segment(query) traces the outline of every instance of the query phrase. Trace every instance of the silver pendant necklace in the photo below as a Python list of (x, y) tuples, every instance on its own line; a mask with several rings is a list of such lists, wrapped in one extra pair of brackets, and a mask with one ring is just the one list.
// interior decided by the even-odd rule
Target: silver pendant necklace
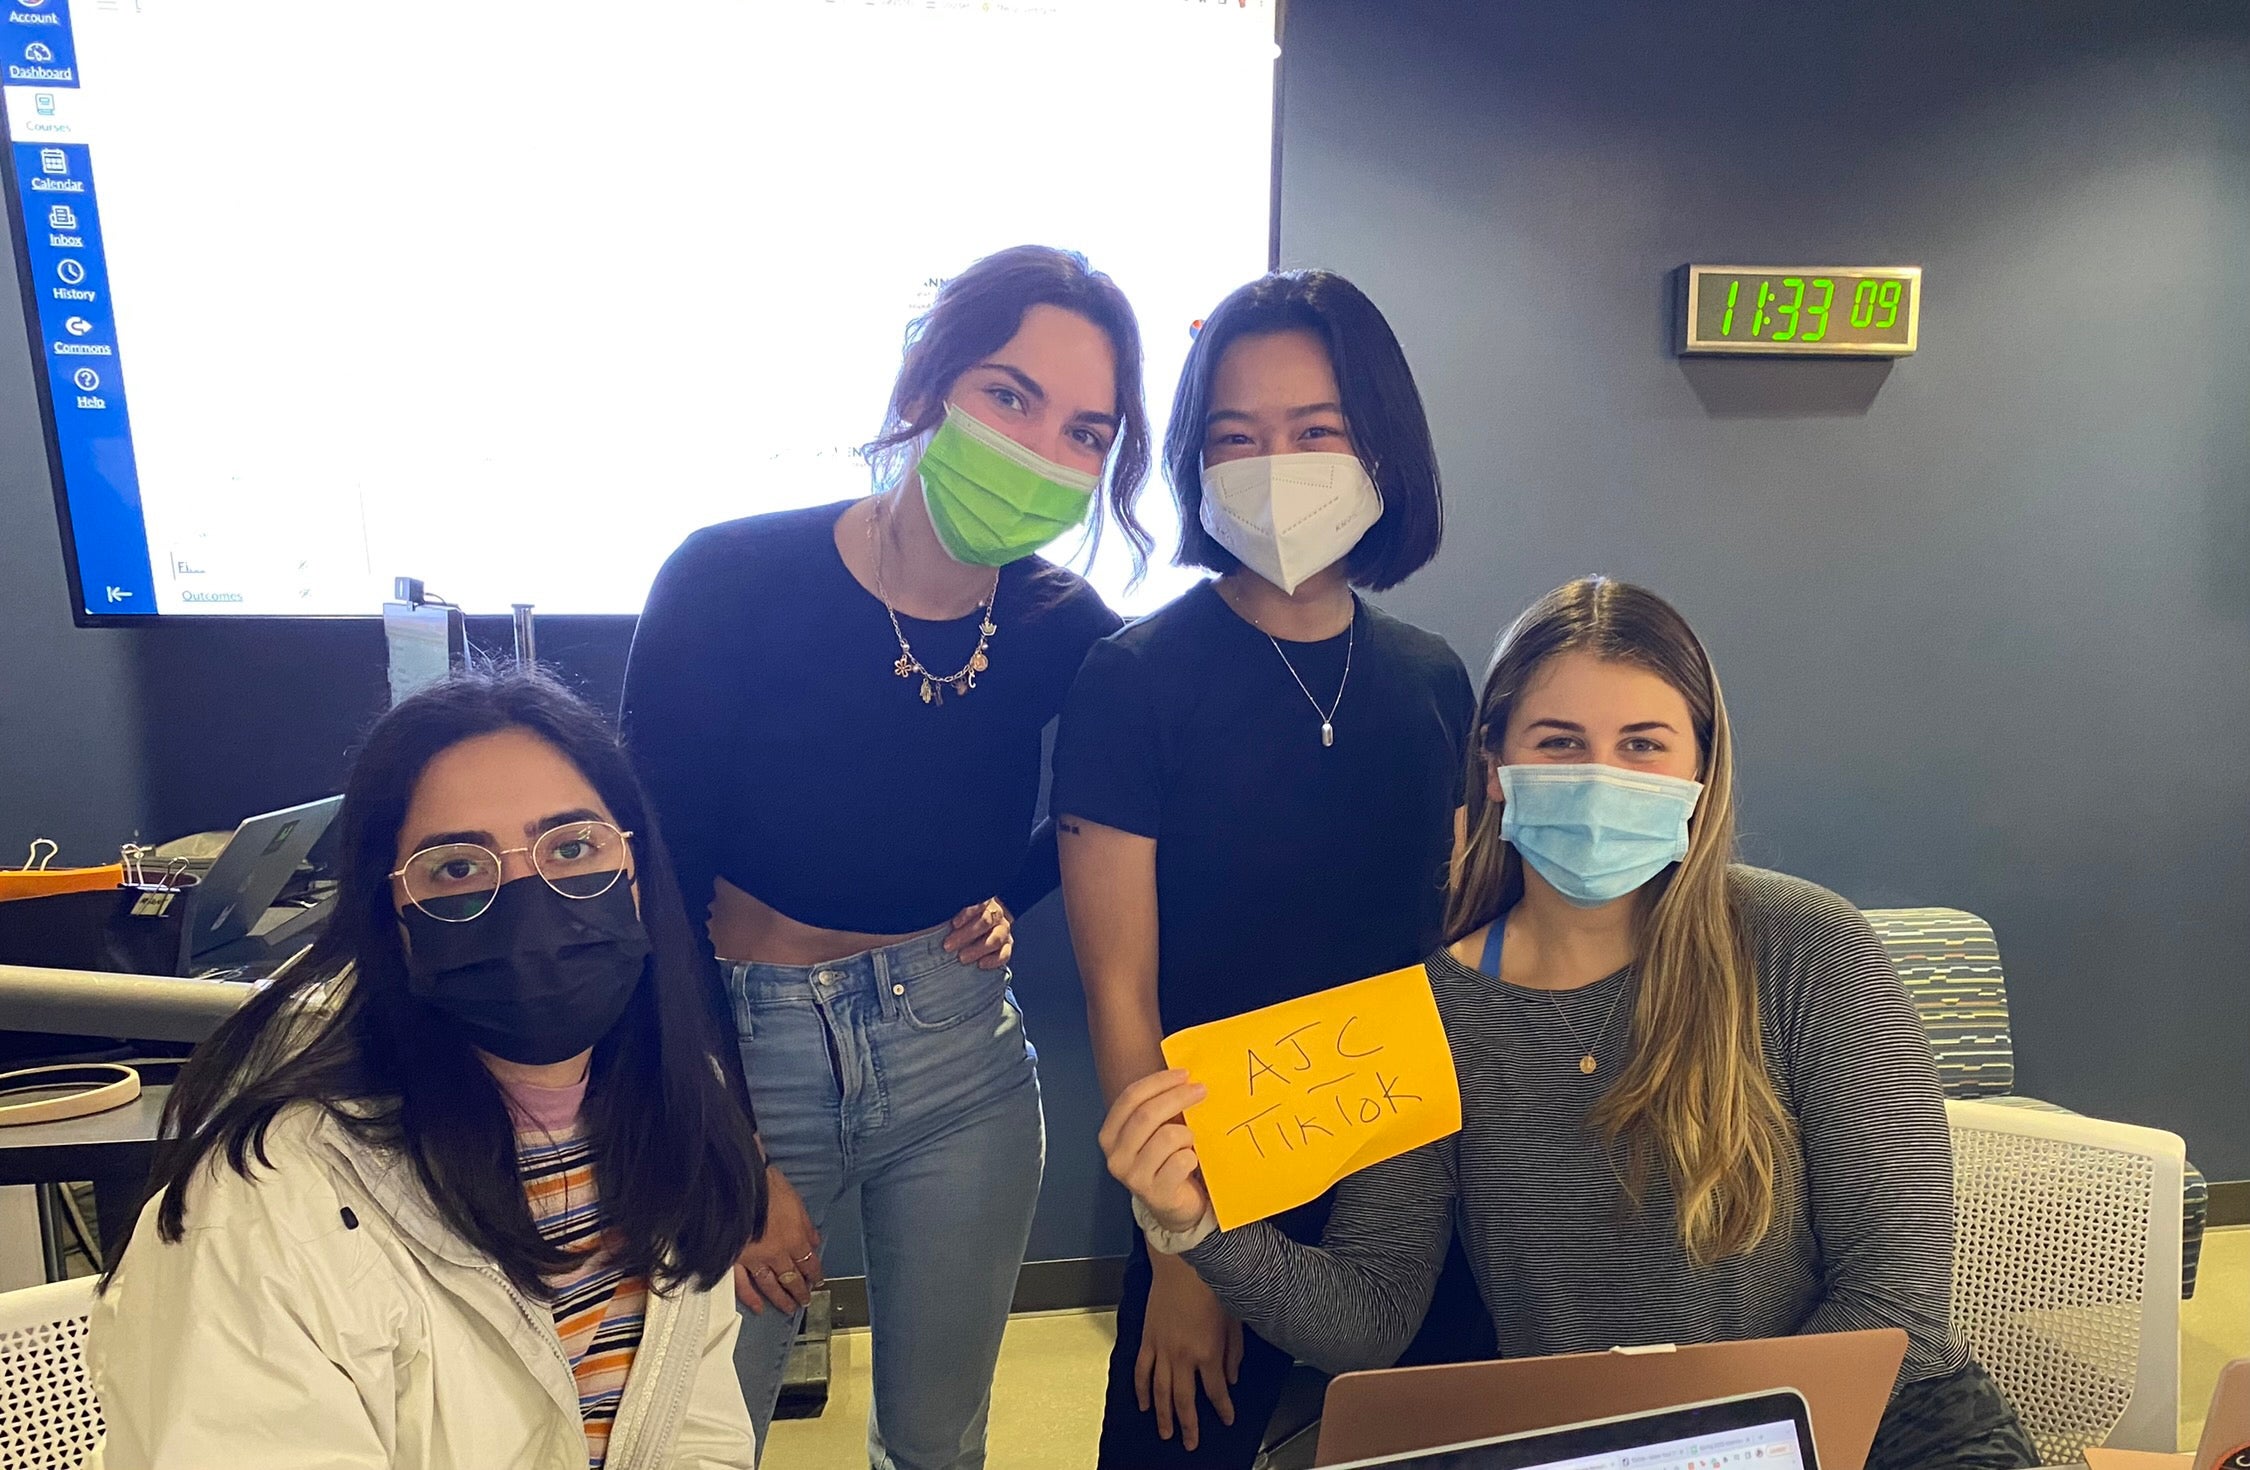
[(1346, 660), (1336, 695), (1328, 708), (1324, 711), (1299, 674), (1278, 639), (1267, 633), (1270, 643), (1321, 720), (1321, 742), (1324, 748), (1334, 746), (1333, 720), (1347, 686), (1356, 636), (1356, 606), (1355, 602), (1352, 621), (1348, 626)]

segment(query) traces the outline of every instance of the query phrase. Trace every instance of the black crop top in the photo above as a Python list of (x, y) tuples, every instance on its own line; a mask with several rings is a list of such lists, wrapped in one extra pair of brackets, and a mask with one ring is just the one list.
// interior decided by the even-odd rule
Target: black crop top
[[(1057, 714), (1087, 649), (1121, 624), (1084, 579), (1034, 556), (1001, 571), (986, 670), (968, 694), (925, 705), (918, 680), (895, 675), (899, 650), (882, 603), (858, 583), (837, 552), (833, 528), (849, 502), (740, 519), (694, 532), (661, 569), (636, 629), (624, 686), (623, 729), (662, 825), (692, 921), (700, 935), (719, 876), (802, 924), (881, 935), (922, 931), (996, 894), (1019, 914), (1058, 883), (1051, 829), (1034, 842), (1044, 729)], [(938, 622), (899, 618), (925, 666), (949, 672), (967, 662), (976, 644), (978, 616)]]

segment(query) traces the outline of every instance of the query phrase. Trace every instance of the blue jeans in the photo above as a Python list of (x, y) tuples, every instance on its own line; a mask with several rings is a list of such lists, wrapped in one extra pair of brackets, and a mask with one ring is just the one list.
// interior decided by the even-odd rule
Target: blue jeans
[[(823, 1232), (835, 1203), (855, 1184), (860, 1191), (873, 1352), (873, 1404), (868, 1431), (868, 1462), (878, 1470), (981, 1468), (993, 1372), (1037, 1201), (1043, 1167), (1044, 1133), (1035, 1055), (1004, 973), (965, 966), (942, 949), (945, 929), (813, 967), (742, 963), (724, 966), (763, 1144)], [(762, 1445), (797, 1321), (770, 1310), (743, 1314), (734, 1361)]]

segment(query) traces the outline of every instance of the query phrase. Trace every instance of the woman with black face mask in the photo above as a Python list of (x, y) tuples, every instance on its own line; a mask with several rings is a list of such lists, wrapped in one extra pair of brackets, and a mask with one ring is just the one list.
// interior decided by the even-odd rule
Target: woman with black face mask
[(602, 716), (542, 676), (464, 675), (405, 700), (372, 731), (345, 791), (338, 914), (302, 973), (267, 987), (199, 1049), (171, 1097), (150, 1199), (94, 1310), (87, 1353), (109, 1432), (92, 1465), (274, 1467), (750, 1467), (754, 1436), (733, 1371), (732, 1263), (763, 1217), (762, 1178), (735, 1064), (707, 996), (672, 876), (632, 770)]

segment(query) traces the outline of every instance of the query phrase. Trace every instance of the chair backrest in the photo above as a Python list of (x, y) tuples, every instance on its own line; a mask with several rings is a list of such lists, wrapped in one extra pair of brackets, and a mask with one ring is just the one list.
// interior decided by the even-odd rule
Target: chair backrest
[(1977, 1101), (1947, 1103), (1956, 1163), (1956, 1236), (1952, 1322), (2017, 1411), (2046, 1465), (2076, 1462), (2090, 1445), (2167, 1452), (2176, 1447), (2179, 1386), (2179, 1302), (2184, 1146), (2176, 1135), (2128, 1125)]
[(94, 1299), (94, 1278), (89, 1277), (0, 1294), (0, 1470), (77, 1470), (98, 1444), (105, 1427), (85, 1368), (83, 1353), (88, 1316)]
[(1964, 1099), (2008, 1095), (2014, 1088), (2014, 1071), (2008, 1002), (1998, 948), (1990, 924), (1975, 914), (1952, 908), (1870, 909), (1865, 915), (1884, 945), (1918, 1009), (1936, 1059), (1942, 1088), (1948, 1097)]

